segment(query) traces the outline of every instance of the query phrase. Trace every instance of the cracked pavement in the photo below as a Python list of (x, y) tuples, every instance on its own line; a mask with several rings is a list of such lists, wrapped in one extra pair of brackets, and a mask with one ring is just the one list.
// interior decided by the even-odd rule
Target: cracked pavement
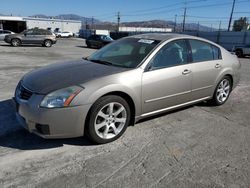
[(77, 59), (90, 54), (95, 50), (85, 48), (84, 40), (78, 39), (61, 39), (53, 48), (31, 47), (27, 46), (16, 48), (0, 43), (0, 169), (0, 187), (102, 187), (191, 187), (228, 187), (232, 188), (241, 187), (250, 187), (250, 122), (250, 58), (240, 59), (242, 64), (240, 84), (232, 93), (227, 103), (219, 107), (213, 107), (203, 103), (192, 106), (172, 112), (153, 117), (129, 127), (123, 136), (115, 142), (103, 145), (94, 145), (85, 138), (50, 140), (45, 140), (22, 129), (15, 119), (14, 109), (10, 100), (13, 95), (16, 84), (23, 74), (31, 70), (45, 65), (62, 61)]

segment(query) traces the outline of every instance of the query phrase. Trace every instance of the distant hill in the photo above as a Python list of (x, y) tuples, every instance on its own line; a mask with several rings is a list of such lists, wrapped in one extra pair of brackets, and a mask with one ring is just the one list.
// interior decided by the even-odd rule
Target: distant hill
[[(74, 20), (83, 21), (81, 22), (85, 23), (87, 22), (88, 24), (92, 23), (92, 18), (85, 17), (73, 14), (62, 14), (55, 16), (49, 16), (41, 14), (37, 14), (29, 17), (42, 18), (50, 18), (59, 19), (70, 20)], [(94, 24), (98, 24), (102, 22), (98, 20), (93, 18), (93, 22)]]
[[(141, 21), (127, 22), (123, 22), (122, 21), (121, 26), (134, 27), (151, 27), (162, 28), (160, 27), (169, 28), (174, 28), (175, 23), (173, 21), (157, 20), (150, 20), (148, 21)], [(74, 14), (62, 14), (55, 16), (49, 16), (41, 14), (37, 14), (30, 17), (43, 18), (51, 18), (58, 19), (73, 20), (77, 20), (82, 21), (83, 25), (87, 23), (88, 25), (92, 24), (92, 18), (85, 17)], [(186, 23), (185, 26), (185, 30), (191, 31), (193, 30), (197, 30), (199, 26), (199, 30), (202, 31), (213, 31), (216, 29), (212, 28), (212, 29), (209, 27), (201, 25), (197, 26), (199, 25), (195, 23)], [(112, 28), (117, 24), (113, 22), (103, 22), (100, 20), (93, 18), (93, 24), (97, 25), (101, 25), (104, 28), (109, 28), (109, 26), (113, 26), (110, 28)], [(176, 30), (179, 31), (183, 30), (182, 29), (182, 24), (180, 23), (179, 22), (176, 26)]]
[[(148, 21), (129, 22), (123, 22), (122, 24), (123, 26), (132, 27), (149, 27), (162, 28), (160, 27), (169, 28), (173, 28), (175, 27), (175, 23), (173, 21), (155, 20), (150, 20)], [(185, 26), (185, 30), (191, 31), (192, 30), (197, 30), (199, 26), (199, 30), (201, 31), (211, 31), (211, 27), (203, 26), (204, 25), (199, 25), (195, 23), (186, 23)], [(181, 31), (182, 29), (182, 23), (177, 23), (176, 28), (177, 31)], [(212, 28), (212, 32), (213, 31), (216, 29)]]

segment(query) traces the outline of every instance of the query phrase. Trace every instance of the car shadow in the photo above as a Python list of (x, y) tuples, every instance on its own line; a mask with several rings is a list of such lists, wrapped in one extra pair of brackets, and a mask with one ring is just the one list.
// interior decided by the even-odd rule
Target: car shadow
[(77, 45), (76, 47), (81, 48), (90, 49), (92, 48), (88, 48), (87, 46), (81, 46)]
[(178, 112), (182, 111), (195, 107), (195, 106), (200, 107), (217, 107), (213, 105), (213, 104), (206, 101), (204, 101), (199, 103), (198, 103), (187, 106), (181, 107), (174, 110), (169, 111), (154, 115), (144, 118), (143, 119), (138, 121), (136, 124), (138, 123), (142, 123), (146, 121), (152, 120), (158, 118), (168, 115), (177, 113)]
[(41, 138), (38, 136), (29, 132), (23, 128), (21, 126), (17, 121), (15, 117), (15, 111), (14, 106), (11, 99), (3, 101), (0, 101), (0, 147), (5, 147), (23, 150), (28, 150), (45, 149), (61, 147), (65, 144), (69, 145), (82, 146), (90, 146), (94, 144), (87, 139), (83, 137), (68, 139), (59, 139), (49, 140)]
[(17, 47), (13, 47), (12, 45), (8, 44), (0, 44), (0, 46), (9, 47), (15, 48), (26, 47), (38, 47), (45, 48), (41, 45), (37, 45), (33, 44), (35, 45), (31, 44), (32, 45), (27, 44), (23, 44)]

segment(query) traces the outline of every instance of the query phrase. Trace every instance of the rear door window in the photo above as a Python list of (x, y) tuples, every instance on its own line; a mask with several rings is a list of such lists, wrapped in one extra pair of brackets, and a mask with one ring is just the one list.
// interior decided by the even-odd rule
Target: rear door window
[(200, 62), (214, 60), (214, 55), (212, 47), (210, 44), (202, 41), (196, 40), (189, 40), (192, 52), (193, 62)]
[(214, 59), (215, 60), (217, 60), (222, 59), (221, 52), (219, 48), (213, 45), (212, 46), (213, 53)]

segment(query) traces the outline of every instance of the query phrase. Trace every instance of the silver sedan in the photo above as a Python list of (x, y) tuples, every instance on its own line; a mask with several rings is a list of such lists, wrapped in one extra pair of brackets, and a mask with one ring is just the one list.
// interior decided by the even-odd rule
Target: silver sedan
[(105, 143), (113, 141), (120, 137), (125, 131), (128, 125), (132, 125), (143, 118), (203, 101), (208, 101), (215, 105), (223, 105), (229, 97), (230, 93), (239, 81), (239, 74), (240, 64), (237, 58), (219, 45), (201, 38), (176, 34), (144, 34), (125, 38), (114, 42), (97, 51), (89, 57), (78, 61), (54, 64), (31, 72), (25, 75), (18, 84), (14, 98), (18, 119), (23, 126), (30, 131), (44, 138), (66, 138), (86, 135), (96, 143)]

